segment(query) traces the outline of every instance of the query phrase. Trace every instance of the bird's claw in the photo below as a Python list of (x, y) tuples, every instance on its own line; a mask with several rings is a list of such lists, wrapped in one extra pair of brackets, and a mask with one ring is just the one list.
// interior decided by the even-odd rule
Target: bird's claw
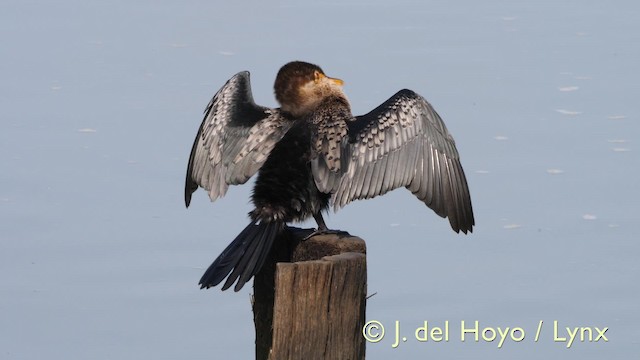
[(337, 234), (343, 235), (346, 234), (348, 235), (349, 233), (345, 231), (340, 230), (320, 229), (316, 229), (316, 230), (312, 232), (308, 235), (303, 238), (302, 241), (305, 241), (309, 239), (314, 236), (318, 235)]

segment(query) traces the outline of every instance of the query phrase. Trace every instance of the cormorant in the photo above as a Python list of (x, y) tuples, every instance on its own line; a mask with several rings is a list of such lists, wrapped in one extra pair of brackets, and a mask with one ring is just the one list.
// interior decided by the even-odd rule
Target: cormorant
[(471, 232), (475, 224), (469, 190), (454, 141), (439, 115), (425, 99), (411, 90), (401, 90), (369, 113), (359, 116), (352, 115), (349, 103), (342, 89), (343, 80), (327, 77), (319, 66), (296, 60), (285, 65), (279, 70), (274, 84), (275, 96), (281, 107), (273, 109), (256, 105), (251, 94), (249, 72), (245, 71), (235, 75), (217, 92), (209, 103), (192, 148), (186, 176), (185, 203), (189, 206), (192, 194), (199, 186), (207, 190), (212, 202), (225, 194), (229, 185), (243, 184), (257, 172), (252, 198), (255, 209), (248, 214), (252, 221), (231, 243), (210, 266), (200, 280), (201, 288), (214, 287), (227, 277), (221, 290), (226, 290), (237, 280), (234, 290), (239, 291), (260, 269), (276, 238), (288, 222), (301, 221), (314, 217), (318, 225), (318, 232), (328, 231), (321, 214), (332, 204), (334, 211), (354, 200), (371, 198), (404, 186), (441, 217), (448, 217), (453, 231)]

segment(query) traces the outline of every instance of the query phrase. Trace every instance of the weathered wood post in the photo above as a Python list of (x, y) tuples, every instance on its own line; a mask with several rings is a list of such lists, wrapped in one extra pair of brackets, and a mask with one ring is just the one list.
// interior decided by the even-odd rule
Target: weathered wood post
[(256, 335), (256, 360), (304, 359), (365, 359), (365, 342), (361, 332), (365, 319), (366, 297), (366, 246), (362, 239), (346, 234), (317, 235), (305, 241), (301, 241), (310, 231), (290, 227), (288, 234), (276, 240), (276, 244), (263, 268), (255, 277), (253, 306)]

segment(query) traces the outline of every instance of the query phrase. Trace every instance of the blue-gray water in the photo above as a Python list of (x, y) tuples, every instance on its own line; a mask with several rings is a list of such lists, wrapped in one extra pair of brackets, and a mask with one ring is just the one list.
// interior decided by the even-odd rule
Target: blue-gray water
[[(369, 285), (367, 320), (378, 320), (387, 326), (387, 337), (367, 347), (368, 359), (404, 358), (580, 359), (627, 358), (640, 352), (639, 243), (637, 237), (640, 171), (638, 110), (640, 47), (640, 5), (633, 1), (332, 1), (237, 2), (175, 1), (103, 2), (6, 0), (0, 7), (1, 45), (0, 94), (0, 359), (177, 359), (252, 358), (254, 345), (249, 285), (239, 293), (199, 290), (195, 284), (206, 267), (246, 224), (250, 186), (236, 187), (214, 204), (199, 190), (190, 209), (183, 209), (182, 188), (189, 151), (205, 105), (217, 89), (236, 72), (250, 69), (256, 102), (275, 107), (271, 86), (277, 69), (294, 58), (320, 64), (328, 75), (343, 79), (355, 114), (367, 112), (401, 88), (412, 88), (433, 103), (455, 136), (472, 192), (477, 226), (472, 236), (459, 235), (404, 189), (374, 200), (354, 203), (327, 218), (330, 227), (344, 229), (367, 240)], [(520, 342), (474, 341), (471, 334), (461, 343), (459, 330), (461, 321), (491, 328), (522, 327), (526, 337)], [(566, 326), (605, 329), (608, 342), (555, 342), (552, 321), (556, 320), (562, 332)], [(427, 319), (432, 327), (450, 322), (450, 342), (416, 342), (413, 331)], [(395, 320), (408, 340), (392, 349)], [(544, 321), (539, 340), (534, 341), (539, 321)]]

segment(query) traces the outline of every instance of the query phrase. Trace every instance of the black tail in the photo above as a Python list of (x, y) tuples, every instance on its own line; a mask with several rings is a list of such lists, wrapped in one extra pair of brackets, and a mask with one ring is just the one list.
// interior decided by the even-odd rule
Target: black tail
[(261, 222), (253, 221), (237, 236), (209, 267), (200, 280), (201, 288), (208, 288), (218, 285), (223, 279), (228, 278), (221, 290), (226, 290), (238, 279), (233, 291), (239, 291), (244, 285), (248, 281), (261, 269), (272, 246), (274, 240), (283, 228), (283, 224), (279, 222)]

